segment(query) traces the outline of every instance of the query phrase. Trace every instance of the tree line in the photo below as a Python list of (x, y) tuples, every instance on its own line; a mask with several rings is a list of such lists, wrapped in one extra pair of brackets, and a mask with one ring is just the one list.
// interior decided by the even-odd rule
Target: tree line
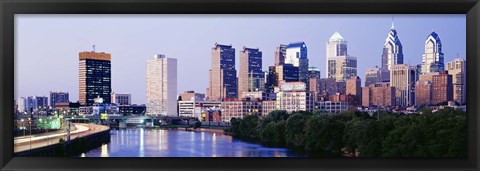
[(265, 144), (305, 150), (312, 154), (341, 156), (380, 157), (466, 157), (467, 133), (466, 112), (448, 107), (433, 113), (428, 109), (422, 109), (419, 113), (411, 114), (393, 113), (386, 111), (378, 111), (371, 114), (360, 111), (347, 111), (335, 114), (322, 111), (307, 112), (303, 111), (289, 113), (285, 111), (274, 111), (263, 117), (253, 115), (247, 116), (242, 119), (232, 118), (231, 123), (231, 128), (225, 130), (234, 137), (253, 140)]

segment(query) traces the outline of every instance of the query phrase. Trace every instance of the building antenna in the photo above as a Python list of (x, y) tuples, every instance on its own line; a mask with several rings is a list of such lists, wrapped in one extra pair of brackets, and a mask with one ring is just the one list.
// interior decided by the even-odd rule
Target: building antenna
[(392, 15), (392, 24), (391, 29), (394, 29), (394, 15)]
[(95, 44), (91, 47), (93, 47), (93, 52), (95, 52)]

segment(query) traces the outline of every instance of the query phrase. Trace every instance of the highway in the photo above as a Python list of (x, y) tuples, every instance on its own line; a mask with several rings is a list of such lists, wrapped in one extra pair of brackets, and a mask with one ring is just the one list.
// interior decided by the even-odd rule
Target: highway
[[(58, 143), (61, 137), (66, 140), (67, 133), (62, 131), (55, 131), (57, 132), (36, 135), (28, 136), (16, 137), (14, 140), (14, 152), (20, 152), (28, 150), (42, 147)], [(78, 137), (80, 137), (95, 133), (109, 129), (107, 126), (98, 125), (92, 124), (87, 124), (73, 123), (75, 130), (71, 132), (70, 136), (72, 140)]]

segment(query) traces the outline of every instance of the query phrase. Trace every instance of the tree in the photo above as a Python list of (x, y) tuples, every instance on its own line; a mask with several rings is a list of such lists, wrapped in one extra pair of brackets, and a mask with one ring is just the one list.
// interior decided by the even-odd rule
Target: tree
[(293, 145), (297, 147), (304, 146), (305, 136), (304, 127), (306, 120), (306, 116), (301, 113), (295, 113), (287, 119), (286, 124), (285, 133), (286, 143), (289, 144)]
[(194, 129), (200, 128), (202, 124), (201, 123), (200, 121), (196, 121), (194, 125)]

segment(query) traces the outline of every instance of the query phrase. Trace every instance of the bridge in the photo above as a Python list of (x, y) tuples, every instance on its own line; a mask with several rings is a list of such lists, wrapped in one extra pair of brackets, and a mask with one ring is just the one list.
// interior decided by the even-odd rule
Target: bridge
[(180, 117), (164, 116), (160, 115), (156, 116), (133, 116), (111, 115), (85, 115), (81, 116), (76, 116), (66, 117), (65, 119), (73, 122), (82, 123), (101, 123), (112, 126), (114, 125), (124, 129), (128, 124), (143, 125), (147, 126), (162, 125), (167, 125), (172, 124), (178, 121), (188, 121), (195, 122), (197, 118), (193, 117)]

